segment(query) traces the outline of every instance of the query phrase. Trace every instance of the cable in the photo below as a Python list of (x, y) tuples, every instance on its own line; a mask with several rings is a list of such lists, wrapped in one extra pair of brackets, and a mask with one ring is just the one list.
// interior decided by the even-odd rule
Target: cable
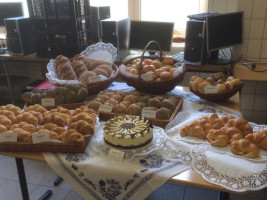
[[(256, 66), (256, 62), (255, 62), (251, 64), (251, 67), (248, 66), (248, 63), (242, 63), (242, 65), (243, 65), (249, 69), (250, 70), (256, 72), (263, 72), (267, 71), (267, 68), (262, 70), (255, 70)], [(263, 64), (265, 63), (260, 63)]]

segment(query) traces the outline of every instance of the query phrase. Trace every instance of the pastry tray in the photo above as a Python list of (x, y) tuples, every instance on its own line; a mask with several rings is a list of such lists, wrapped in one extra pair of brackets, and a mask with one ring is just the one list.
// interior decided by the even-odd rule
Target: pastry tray
[(60, 142), (49, 142), (34, 144), (28, 144), (20, 142), (12, 142), (0, 143), (0, 151), (5, 152), (45, 152), (64, 153), (84, 153), (87, 146), (92, 136), (86, 136), (83, 142), (81, 143), (67, 144)]
[[(179, 102), (173, 112), (169, 119), (165, 120), (160, 119), (150, 118), (149, 119), (152, 123), (153, 125), (158, 126), (164, 128), (166, 127), (169, 122), (173, 120), (178, 113), (179, 112), (181, 111), (183, 103), (183, 98), (179, 96), (180, 97), (176, 96), (173, 97), (179, 98)], [(99, 114), (99, 119), (105, 121), (106, 121), (116, 116), (120, 116), (124, 114), (119, 114), (111, 112), (104, 112), (100, 111)], [(152, 96), (156, 96), (156, 95), (149, 95)], [(168, 96), (164, 96), (162, 97), (166, 97)]]

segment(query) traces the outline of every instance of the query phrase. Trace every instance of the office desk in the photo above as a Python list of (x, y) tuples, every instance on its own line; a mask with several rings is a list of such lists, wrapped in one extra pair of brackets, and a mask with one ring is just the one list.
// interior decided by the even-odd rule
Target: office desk
[[(198, 174), (191, 169), (189, 169), (173, 177), (169, 180), (170, 182), (182, 184), (214, 190), (221, 191), (222, 198), (227, 199), (228, 195), (227, 195), (229, 191), (223, 187), (212, 184), (206, 181)], [(1, 155), (15, 157), (16, 159), (17, 168), (23, 197), (24, 200), (28, 199), (28, 191), (27, 187), (25, 174), (24, 172), (23, 159), (28, 159), (45, 162), (45, 158), (43, 157), (42, 153), (17, 152), (16, 152), (0, 152)], [(237, 94), (225, 102), (221, 103), (221, 105), (240, 111), (239, 96), (239, 94)], [(178, 87), (178, 89), (185, 90), (183, 91), (188, 91), (188, 87)]]

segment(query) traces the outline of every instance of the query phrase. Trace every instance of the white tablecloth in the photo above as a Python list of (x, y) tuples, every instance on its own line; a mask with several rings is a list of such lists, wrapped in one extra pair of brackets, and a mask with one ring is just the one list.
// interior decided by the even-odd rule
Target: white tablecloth
[[(184, 100), (183, 109), (169, 125), (164, 130), (155, 126), (153, 141), (145, 147), (134, 150), (123, 150), (125, 155), (123, 161), (116, 161), (108, 157), (108, 152), (113, 148), (103, 142), (102, 131), (102, 123), (97, 129), (84, 154), (65, 154), (45, 153), (43, 154), (47, 162), (56, 173), (60, 176), (78, 192), (82, 196), (86, 199), (106, 199), (110, 200), (125, 199), (143, 199), (173, 176), (182, 172), (190, 168), (195, 158), (192, 153), (197, 145), (183, 141), (178, 140), (170, 135), (166, 134), (170, 130), (192, 116), (197, 113), (207, 113), (230, 114), (237, 116), (242, 116), (238, 111), (223, 107), (217, 104), (204, 101), (200, 99), (191, 93), (182, 91), (176, 88), (171, 94), (183, 96)], [(127, 91), (134, 89), (123, 83), (112, 83), (110, 89), (122, 90)], [(208, 181), (217, 184), (213, 179), (206, 178), (205, 171), (195, 170), (199, 173)], [(267, 170), (266, 165), (259, 170)], [(230, 189), (232, 189), (220, 183), (218, 184)], [(244, 187), (241, 187), (240, 191), (243, 191)]]

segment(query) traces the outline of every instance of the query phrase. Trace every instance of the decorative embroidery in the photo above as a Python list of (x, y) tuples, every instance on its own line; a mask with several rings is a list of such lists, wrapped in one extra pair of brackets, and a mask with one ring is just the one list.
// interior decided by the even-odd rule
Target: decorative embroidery
[(121, 194), (123, 188), (122, 187), (119, 181), (112, 179), (106, 179), (106, 181), (102, 180), (99, 181), (99, 188), (100, 192), (103, 196), (104, 197), (108, 200), (115, 200), (117, 196)]
[(76, 163), (83, 161), (91, 155), (87, 152), (82, 153), (84, 154), (77, 154), (67, 153), (66, 156), (66, 160), (70, 162), (72, 161), (74, 162), (78, 162)]
[(143, 173), (144, 172), (149, 170), (149, 168), (158, 168), (162, 167), (164, 159), (163, 159), (161, 155), (153, 154), (147, 156), (143, 159), (142, 159), (139, 161), (141, 165), (142, 165), (147, 168), (146, 169), (139, 171)]

